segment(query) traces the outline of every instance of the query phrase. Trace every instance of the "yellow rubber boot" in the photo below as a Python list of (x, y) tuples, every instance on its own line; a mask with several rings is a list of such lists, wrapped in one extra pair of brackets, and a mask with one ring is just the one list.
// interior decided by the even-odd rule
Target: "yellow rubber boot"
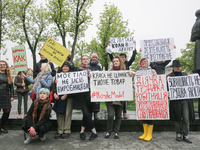
[(149, 125), (148, 128), (148, 133), (146, 137), (143, 139), (146, 141), (150, 141), (152, 139), (153, 125)]
[(143, 124), (144, 135), (143, 133), (143, 135), (139, 137), (139, 139), (143, 139), (147, 136), (148, 130), (148, 124)]

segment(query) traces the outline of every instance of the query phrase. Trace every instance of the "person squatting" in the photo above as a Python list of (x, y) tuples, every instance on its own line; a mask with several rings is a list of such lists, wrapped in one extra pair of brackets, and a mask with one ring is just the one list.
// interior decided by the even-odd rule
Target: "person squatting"
[[(15, 81), (15, 85), (19, 88), (18, 92), (22, 92), (23, 87), (29, 85), (30, 83), (35, 84), (33, 91), (35, 92), (35, 98), (32, 98), (33, 102), (28, 111), (26, 110), (27, 104), (26, 102), (22, 128), (29, 137), (24, 141), (24, 145), (34, 141), (37, 134), (42, 142), (46, 139), (46, 133), (51, 129), (52, 125), (50, 118), (52, 109), (56, 112), (57, 123), (58, 125), (57, 132), (55, 135), (55, 139), (65, 139), (70, 137), (71, 132), (72, 110), (77, 109), (82, 110), (83, 114), (80, 133), (80, 140), (86, 140), (85, 127), (90, 127), (91, 133), (89, 140), (93, 140), (98, 137), (95, 125), (92, 119), (92, 113), (94, 113), (94, 119), (99, 120), (97, 115), (100, 109), (100, 102), (91, 102), (91, 92), (89, 83), (80, 87), (72, 86), (64, 87), (72, 90), (82, 88), (89, 87), (89, 91), (80, 93), (58, 95), (58, 92), (64, 90), (57, 87), (58, 80), (56, 78), (53, 82), (53, 78), (58, 73), (62, 73), (77, 72), (85, 70), (89, 81), (91, 77), (91, 71), (100, 71), (102, 70), (98, 60), (99, 58), (97, 54), (93, 53), (90, 57), (86, 55), (81, 56), (79, 67), (75, 67), (74, 63), (70, 59), (70, 54), (66, 60), (56, 73), (53, 63), (47, 64), (48, 60), (46, 57), (40, 54), (41, 60), (36, 64), (36, 68), (34, 74), (35, 79), (32, 79), (25, 74), (20, 72)], [(189, 137), (189, 124), (190, 116), (193, 121), (194, 119), (194, 108), (192, 100), (179, 100), (170, 102), (170, 119), (175, 121), (176, 136), (176, 140), (179, 141), (183, 140), (188, 143), (192, 143), (192, 141)], [(1, 118), (0, 133), (9, 133), (5, 128), (5, 125), (8, 119), (11, 108), (11, 102), (14, 100), (12, 79), (9, 66), (6, 61), (0, 61), (0, 104), (0, 109), (3, 109), (3, 114)], [(122, 118), (127, 119), (127, 101), (106, 101), (107, 111), (107, 126), (106, 133), (104, 137), (105, 139), (109, 139), (114, 131), (114, 139), (119, 140), (119, 132)], [(134, 78), (142, 76), (154, 76), (165, 73), (165, 66), (172, 60), (155, 62), (149, 63), (147, 58), (142, 58), (139, 62), (140, 69), (135, 74)], [(130, 65), (134, 62), (137, 52), (134, 50), (130, 61), (126, 61), (126, 54), (122, 53), (119, 55), (115, 55), (109, 54), (112, 65), (110, 71), (114, 71), (129, 70)], [(154, 124), (154, 120), (142, 120), (144, 133), (138, 138), (149, 142), (152, 138)], [(172, 65), (173, 71), (167, 75), (167, 79), (174, 76), (183, 76), (188, 75), (181, 71), (181, 64), (179, 60), (173, 60)], [(19, 114), (18, 119), (22, 119), (21, 110), (21, 100), (18, 108)], [(96, 82), (96, 84), (107, 84), (104, 82)], [(130, 75), (132, 78), (134, 74), (130, 71)], [(80, 79), (72, 82), (78, 82), (82, 79)], [(133, 80), (133, 88), (135, 88), (135, 84)], [(22, 80), (26, 81), (23, 85)], [(20, 100), (22, 94), (20, 93)], [(28, 92), (28, 89), (24, 92)]]

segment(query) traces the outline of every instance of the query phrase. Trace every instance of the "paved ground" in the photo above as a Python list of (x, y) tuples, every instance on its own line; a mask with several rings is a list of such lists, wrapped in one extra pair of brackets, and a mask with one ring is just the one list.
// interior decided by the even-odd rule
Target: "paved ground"
[(47, 138), (45, 141), (41, 142), (37, 136), (34, 141), (27, 145), (23, 144), (24, 139), (23, 135), (23, 131), (19, 130), (9, 130), (9, 134), (0, 134), (0, 150), (36, 150), (41, 149), (41, 150), (45, 149), (52, 150), (74, 150), (78, 149), (83, 150), (112, 150), (116, 149), (121, 150), (200, 150), (200, 132), (191, 132), (189, 137), (193, 140), (193, 144), (189, 144), (183, 141), (179, 142), (175, 141), (175, 132), (153, 132), (153, 139), (148, 142), (137, 139), (143, 133), (139, 132), (120, 132), (120, 140), (114, 140), (112, 135), (108, 140), (103, 138), (105, 134), (104, 132), (98, 133), (98, 138), (93, 141), (88, 140), (90, 133), (86, 133), (87, 137), (86, 141), (81, 141), (79, 137), (79, 132), (72, 133), (68, 139), (54, 139), (55, 131), (51, 131), (47, 133)]

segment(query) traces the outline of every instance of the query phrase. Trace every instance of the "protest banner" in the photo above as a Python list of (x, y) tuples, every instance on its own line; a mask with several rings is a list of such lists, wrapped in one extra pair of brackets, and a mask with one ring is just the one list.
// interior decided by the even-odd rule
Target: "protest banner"
[(92, 71), (91, 74), (90, 82), (91, 94), (91, 102), (101, 102), (120, 101), (129, 101), (133, 100), (132, 82), (132, 78), (130, 75), (130, 71)]
[(176, 58), (176, 51), (174, 49), (174, 39), (172, 38), (166, 38), (162, 39), (156, 39), (142, 40), (140, 41), (140, 45), (142, 50), (141, 55), (142, 58), (147, 58), (149, 61), (150, 62), (160, 61), (171, 60)]
[(166, 82), (166, 75), (158, 75), (156, 76), (141, 76), (135, 77), (135, 88), (136, 108), (136, 115), (137, 120), (160, 120), (169, 119), (169, 113), (168, 100)]
[(19, 46), (17, 47), (12, 47), (12, 51), (13, 61), (15, 72), (23, 71), (27, 71), (28, 69), (27, 64), (26, 51), (24, 46)]
[(56, 76), (57, 82), (58, 80), (57, 87), (57, 94), (60, 95), (76, 93), (86, 92), (89, 91), (89, 85), (88, 81), (87, 72), (85, 69), (84, 71), (74, 72), (57, 73)]
[(65, 61), (67, 57), (70, 53), (70, 50), (69, 50), (60, 44), (58, 43), (54, 40), (50, 38), (48, 38), (46, 42), (42, 48), (40, 52), (40, 54), (44, 56), (56, 64), (61, 67), (62, 65)]
[(114, 38), (110, 38), (110, 42), (108, 47), (107, 47), (106, 51), (111, 54), (113, 52), (125, 52), (134, 51), (135, 49), (134, 37), (132, 36), (130, 37), (124, 37)]
[(168, 82), (169, 92), (170, 100), (178, 100), (187, 99), (200, 98), (200, 86), (199, 75), (197, 74), (193, 74), (186, 76), (170, 77), (168, 78)]

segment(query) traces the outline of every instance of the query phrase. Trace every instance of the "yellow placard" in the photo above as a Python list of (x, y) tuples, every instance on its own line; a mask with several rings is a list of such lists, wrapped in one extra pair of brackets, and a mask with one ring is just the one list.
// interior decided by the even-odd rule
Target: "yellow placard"
[(60, 44), (58, 43), (54, 40), (50, 38), (48, 38), (46, 42), (42, 48), (40, 52), (40, 54), (44, 56), (56, 64), (61, 67), (62, 65), (65, 61), (67, 57), (70, 53), (71, 51), (66, 48)]

